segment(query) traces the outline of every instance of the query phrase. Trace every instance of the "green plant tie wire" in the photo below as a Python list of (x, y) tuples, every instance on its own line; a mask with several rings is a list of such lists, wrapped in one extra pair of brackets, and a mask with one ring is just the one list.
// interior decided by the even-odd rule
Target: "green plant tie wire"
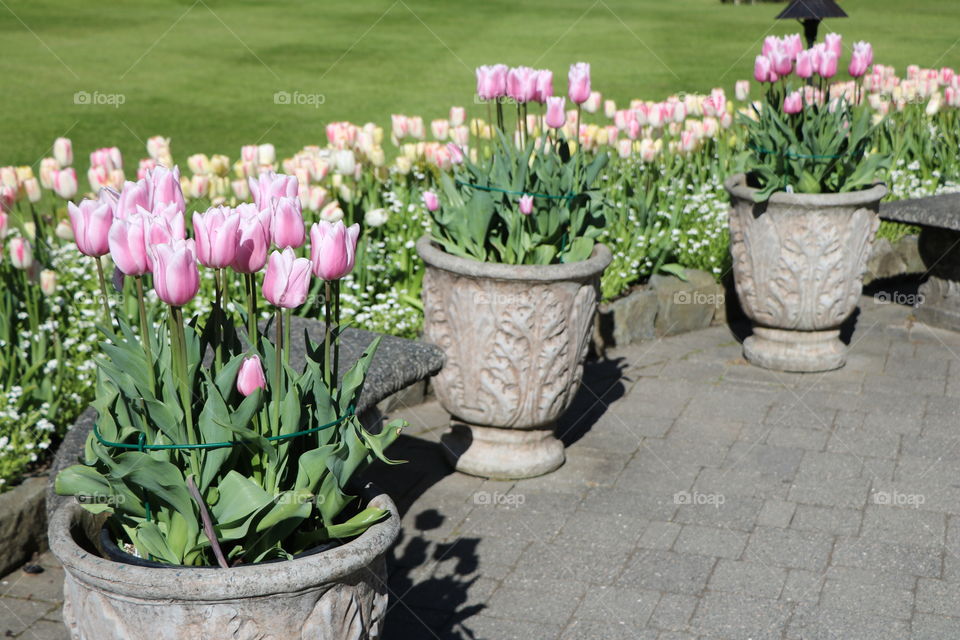
[[(141, 432), (138, 444), (119, 443), (106, 440), (101, 435), (95, 422), (93, 432), (97, 440), (103, 445), (117, 448), (138, 450), (142, 452), (160, 450), (207, 450), (232, 447), (243, 444), (246, 440), (239, 440), (227, 442), (202, 443), (198, 444), (161, 444), (147, 445), (143, 443), (144, 436)], [(355, 415), (355, 407), (351, 404), (344, 415), (336, 420), (320, 426), (287, 434), (267, 437), (267, 441), (276, 442), (311, 434), (338, 425)]]
[(747, 145), (752, 149), (761, 154), (774, 155), (779, 155), (786, 157), (801, 159), (811, 159), (815, 160), (822, 159), (828, 160), (841, 158), (849, 154), (850, 152), (836, 155), (818, 155), (800, 154), (789, 152), (782, 152), (770, 150), (760, 147), (751, 143)]
[(469, 187), (483, 191), (492, 192), (498, 192), (510, 195), (516, 195), (520, 196), (527, 195), (537, 198), (570, 200), (574, 199), (577, 195), (553, 195), (547, 194), (529, 193), (521, 191), (515, 191), (494, 187), (486, 186), (455, 180), (456, 185)]

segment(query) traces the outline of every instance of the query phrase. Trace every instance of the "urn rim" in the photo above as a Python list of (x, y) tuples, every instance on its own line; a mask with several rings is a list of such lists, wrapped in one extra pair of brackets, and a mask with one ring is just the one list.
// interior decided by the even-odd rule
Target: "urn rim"
[[(791, 193), (780, 191), (773, 193), (768, 200), (769, 204), (793, 205), (807, 207), (813, 207), (866, 206), (878, 202), (887, 194), (888, 190), (885, 184), (878, 182), (870, 188), (852, 192), (812, 194), (808, 193)], [(737, 198), (754, 203), (753, 195), (760, 190), (746, 185), (746, 173), (737, 173), (727, 178), (724, 182), (724, 187), (728, 193)]]

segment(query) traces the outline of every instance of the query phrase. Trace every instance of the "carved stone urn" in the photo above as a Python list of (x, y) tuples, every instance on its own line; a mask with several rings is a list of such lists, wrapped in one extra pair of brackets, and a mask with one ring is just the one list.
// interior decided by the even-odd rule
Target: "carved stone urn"
[(211, 567), (145, 567), (111, 561), (97, 553), (93, 544), (100, 523), (74, 500), (66, 501), (55, 511), (48, 530), (50, 548), (65, 568), (63, 619), (73, 640), (180, 640), (188, 638), (211, 640), (257, 639), (262, 640), (373, 640), (381, 637), (387, 604), (385, 554), (399, 533), (399, 513), (388, 496), (368, 491), (364, 495), (371, 505), (390, 511), (390, 517), (374, 525), (358, 537), (336, 548), (290, 560), (238, 566), (227, 569)]
[(426, 235), (417, 242), (417, 251), (427, 265), (423, 283), (424, 337), (445, 351), (445, 365), (432, 381), (438, 399), (451, 418), (451, 430), (442, 437), (445, 451), (458, 471), (483, 477), (511, 479), (538, 476), (554, 470), (564, 463), (564, 447), (554, 434), (554, 422), (569, 407), (578, 389), (596, 311), (600, 275), (612, 259), (608, 248), (598, 244), (589, 259), (577, 263), (549, 265), (514, 265), (486, 263), (453, 256), (440, 249)]
[(840, 338), (840, 326), (855, 310), (862, 291), (862, 280), (879, 222), (879, 203), (887, 191), (882, 184), (857, 192), (830, 194), (804, 194), (777, 192), (765, 203), (753, 202), (754, 189), (748, 186), (744, 174), (737, 174), (724, 182), (733, 202), (729, 222), (735, 284), (741, 305), (753, 324), (753, 334), (744, 341), (744, 356), (749, 362), (765, 368), (795, 372), (813, 372), (837, 369), (845, 364), (847, 348)]

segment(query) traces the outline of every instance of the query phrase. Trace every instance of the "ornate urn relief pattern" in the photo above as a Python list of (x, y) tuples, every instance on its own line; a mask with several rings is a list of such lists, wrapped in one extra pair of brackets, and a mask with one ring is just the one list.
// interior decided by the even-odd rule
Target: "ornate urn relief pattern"
[(752, 319), (762, 325), (784, 329), (817, 330), (837, 327), (847, 318), (856, 306), (862, 287), (862, 277), (879, 221), (876, 214), (864, 208), (840, 208), (832, 210), (802, 209), (787, 206), (771, 207), (754, 219), (751, 202), (737, 203), (730, 219), (731, 243), (737, 287), (744, 309)]
[(424, 279), (425, 337), (445, 350), (447, 361), (434, 383), (443, 406), (455, 417), (474, 424), (512, 428), (532, 428), (552, 423), (570, 405), (582, 373), (582, 360), (586, 353), (596, 301), (595, 285), (570, 282), (545, 284), (517, 283), (461, 277), (442, 270), (428, 269)]
[(844, 366), (847, 348), (840, 339), (839, 328), (855, 309), (862, 290), (862, 280), (879, 222), (877, 210), (886, 190), (881, 184), (860, 192), (832, 194), (775, 194), (765, 203), (756, 203), (743, 175), (737, 175), (724, 182), (733, 203), (729, 221), (735, 283), (741, 306), (754, 323), (754, 333), (744, 340), (744, 355), (752, 363), (768, 368), (789, 371), (824, 371)]

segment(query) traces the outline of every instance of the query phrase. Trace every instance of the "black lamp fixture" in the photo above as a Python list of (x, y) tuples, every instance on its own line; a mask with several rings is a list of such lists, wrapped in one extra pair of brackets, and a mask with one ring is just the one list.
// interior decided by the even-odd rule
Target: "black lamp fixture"
[(778, 15), (776, 19), (797, 19), (803, 23), (808, 48), (813, 46), (817, 38), (817, 33), (820, 21), (826, 18), (834, 18), (847, 17), (846, 13), (838, 6), (834, 0), (792, 0), (787, 8)]

